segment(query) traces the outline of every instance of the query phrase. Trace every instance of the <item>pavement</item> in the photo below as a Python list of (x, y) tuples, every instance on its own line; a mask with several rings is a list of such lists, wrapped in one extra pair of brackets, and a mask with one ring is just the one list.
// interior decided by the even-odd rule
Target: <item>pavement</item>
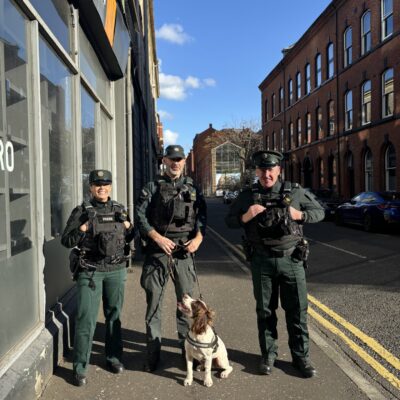
[[(229, 249), (214, 233), (209, 233), (195, 258), (201, 292), (206, 302), (216, 313), (215, 327), (218, 334), (225, 343), (233, 370), (228, 379), (218, 379), (218, 371), (213, 371), (213, 386), (207, 389), (202, 383), (203, 373), (195, 371), (192, 387), (184, 387), (185, 367), (178, 345), (175, 321), (176, 302), (172, 281), (169, 282), (163, 306), (163, 334), (162, 360), (159, 370), (152, 374), (143, 371), (145, 356), (145, 295), (140, 285), (141, 263), (138, 259), (128, 275), (122, 319), (124, 347), (123, 362), (126, 368), (123, 374), (115, 375), (107, 371), (104, 356), (104, 318), (100, 312), (88, 373), (88, 385), (79, 388), (72, 385), (71, 354), (55, 371), (41, 398), (43, 400), (80, 399), (90, 400), (111, 399), (115, 400), (130, 399), (142, 400), (219, 399), (241, 400), (246, 399), (327, 399), (334, 400), (383, 399), (379, 392), (365, 380), (349, 361), (345, 360), (319, 333), (310, 326), (311, 343), (310, 348), (311, 359), (317, 370), (316, 378), (305, 379), (292, 367), (284, 315), (280, 309), (278, 314), (279, 352), (273, 373), (268, 377), (258, 374), (259, 354), (255, 308), (250, 272), (244, 263), (237, 259)], [(197, 287), (194, 296), (198, 297)]]

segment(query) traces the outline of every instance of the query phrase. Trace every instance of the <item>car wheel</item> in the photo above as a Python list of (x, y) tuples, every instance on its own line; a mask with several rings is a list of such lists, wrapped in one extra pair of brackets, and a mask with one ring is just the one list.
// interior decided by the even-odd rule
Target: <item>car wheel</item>
[(373, 224), (372, 218), (370, 214), (366, 214), (364, 215), (363, 226), (365, 231), (368, 232), (372, 232), (376, 229), (375, 228)]
[(340, 213), (336, 212), (335, 217), (335, 222), (337, 226), (342, 226), (344, 225), (343, 218)]

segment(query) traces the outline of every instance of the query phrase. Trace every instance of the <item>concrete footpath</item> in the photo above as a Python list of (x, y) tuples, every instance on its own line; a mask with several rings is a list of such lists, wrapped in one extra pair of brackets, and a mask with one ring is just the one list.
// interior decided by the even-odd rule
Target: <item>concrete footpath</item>
[(259, 352), (256, 323), (255, 305), (250, 274), (246, 267), (230, 253), (211, 233), (206, 239), (196, 258), (196, 264), (202, 293), (205, 300), (216, 312), (215, 329), (227, 347), (233, 371), (227, 380), (219, 380), (217, 371), (213, 371), (214, 386), (207, 388), (202, 385), (203, 372), (194, 372), (194, 381), (191, 387), (184, 387), (185, 368), (178, 346), (175, 322), (176, 302), (172, 282), (169, 283), (163, 308), (163, 325), (164, 337), (160, 369), (153, 374), (142, 372), (145, 355), (144, 317), (145, 309), (145, 296), (139, 282), (141, 270), (140, 264), (133, 267), (128, 277), (122, 321), (123, 328), (125, 373), (116, 376), (106, 370), (104, 355), (104, 319), (100, 312), (88, 375), (88, 386), (79, 388), (72, 385), (71, 360), (67, 359), (55, 372), (41, 398), (45, 400), (77, 399), (83, 400), (111, 399), (115, 400), (130, 399), (146, 400), (187, 399), (228, 399), (232, 400), (255, 399), (308, 399), (353, 400), (369, 398), (332, 359), (323, 348), (325, 343), (319, 340), (311, 342), (311, 358), (317, 370), (317, 377), (304, 380), (291, 365), (290, 353), (287, 344), (286, 327), (283, 312), (279, 312), (279, 354), (273, 373), (269, 376), (258, 375)]

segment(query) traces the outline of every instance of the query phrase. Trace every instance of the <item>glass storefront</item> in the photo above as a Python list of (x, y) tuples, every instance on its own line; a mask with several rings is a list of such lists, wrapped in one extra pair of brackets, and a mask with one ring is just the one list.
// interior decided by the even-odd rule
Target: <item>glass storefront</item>
[(32, 182), (34, 177), (32, 134), (29, 124), (30, 96), (30, 60), (28, 56), (27, 39), (29, 37), (28, 22), (11, 0), (2, 0), (0, 4), (0, 66), (1, 110), (0, 144), (1, 148), (0, 177), (0, 218), (2, 222), (0, 250), (0, 320), (4, 322), (0, 331), (0, 359), (27, 334), (39, 320), (38, 270), (37, 266), (34, 213), (35, 207), (35, 188)]

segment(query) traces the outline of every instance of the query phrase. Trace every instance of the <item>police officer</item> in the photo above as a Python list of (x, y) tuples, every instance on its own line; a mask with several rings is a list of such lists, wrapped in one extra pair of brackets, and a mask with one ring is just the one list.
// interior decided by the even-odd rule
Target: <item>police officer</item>
[(124, 369), (121, 359), (122, 353), (122, 344), (120, 315), (123, 303), (127, 261), (126, 246), (133, 238), (133, 228), (126, 211), (123, 206), (110, 198), (112, 179), (111, 171), (103, 170), (92, 170), (89, 177), (91, 200), (85, 201), (73, 210), (62, 235), (61, 243), (68, 248), (79, 247), (80, 255), (75, 276), (77, 283), (77, 307), (73, 359), (74, 384), (81, 387), (87, 383), (86, 375), (98, 313), (99, 304), (102, 298), (106, 329), (105, 342), (106, 366), (114, 373), (121, 373)]
[[(185, 156), (183, 148), (177, 144), (166, 147), (163, 163), (165, 167), (165, 174), (146, 184), (143, 189), (137, 205), (137, 221), (142, 239), (145, 243), (145, 258), (141, 278), (141, 284), (146, 294), (147, 307), (145, 319), (147, 342), (147, 356), (144, 371), (151, 372), (157, 369), (160, 360), (161, 340), (161, 315), (162, 303), (167, 283), (170, 276), (174, 284), (177, 300), (181, 302), (183, 293), (192, 294), (196, 277), (193, 255), (199, 247), (205, 234), (206, 224), (206, 204), (202, 195), (194, 185), (191, 178), (183, 176), (183, 171), (185, 164)], [(188, 321), (177, 308), (176, 317), (177, 329), (183, 356), (184, 352), (183, 343), (189, 328)]]
[(261, 351), (260, 373), (270, 375), (277, 355), (277, 319), (276, 312), (279, 292), (282, 306), (285, 311), (290, 349), (294, 367), (305, 377), (313, 377), (316, 372), (309, 359), (309, 337), (307, 325), (307, 295), (304, 265), (306, 261), (308, 242), (303, 238), (302, 227), (303, 223), (314, 223), (324, 219), (324, 210), (311, 194), (303, 189), (299, 184), (281, 181), (279, 177), (281, 170), (280, 165), (283, 155), (275, 151), (257, 151), (252, 158), (258, 182), (251, 187), (243, 190), (231, 206), (225, 221), (230, 228), (244, 228), (247, 240), (250, 246), (250, 254), (254, 296), (256, 303), (259, 343)]

